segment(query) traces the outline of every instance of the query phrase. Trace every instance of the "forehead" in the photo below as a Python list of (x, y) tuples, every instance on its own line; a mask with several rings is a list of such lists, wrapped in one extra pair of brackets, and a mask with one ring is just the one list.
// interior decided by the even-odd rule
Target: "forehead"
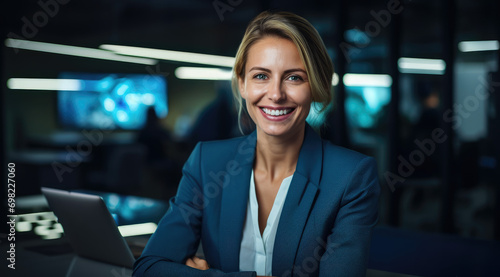
[(264, 67), (271, 69), (277, 69), (298, 68), (305, 69), (297, 47), (293, 42), (287, 39), (274, 36), (267, 36), (255, 42), (250, 48), (249, 47), (246, 65), (246, 69), (248, 70), (254, 66)]

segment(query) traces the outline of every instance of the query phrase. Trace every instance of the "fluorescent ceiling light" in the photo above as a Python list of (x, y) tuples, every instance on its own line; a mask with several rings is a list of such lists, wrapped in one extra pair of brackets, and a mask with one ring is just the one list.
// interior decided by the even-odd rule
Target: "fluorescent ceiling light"
[(235, 61), (235, 57), (222, 56), (187, 52), (167, 50), (146, 48), (138, 47), (114, 45), (103, 44), (99, 48), (115, 52), (115, 53), (124, 55), (142, 57), (173, 61), (191, 63), (210, 65), (216, 66), (233, 67)]
[(149, 65), (154, 65), (158, 62), (152, 59), (133, 57), (126, 57), (104, 50), (58, 44), (14, 39), (5, 39), (5, 45), (12, 48), (44, 52), (49, 53), (81, 57), (97, 59), (116, 61)]
[(467, 52), (486, 51), (495, 51), (500, 49), (499, 41), (497, 40), (486, 40), (484, 41), (463, 41), (458, 44), (458, 47), (461, 52)]
[(180, 79), (184, 79), (207, 80), (231, 80), (232, 76), (232, 72), (233, 71), (219, 68), (190, 67), (178, 67), (175, 71), (175, 76)]
[(72, 79), (52, 79), (30, 78), (12, 78), (7, 80), (7, 88), (14, 90), (47, 90), (62, 91), (60, 90), (69, 91), (81, 91), (84, 87), (84, 83), (82, 80)]
[(118, 226), (118, 228), (122, 236), (125, 237), (143, 235), (153, 234), (157, 228), (157, 224), (150, 222), (148, 223), (134, 224), (130, 225), (126, 225)]
[(339, 81), (339, 76), (336, 72), (335, 74), (334, 72), (332, 80), (332, 85), (334, 86), (338, 85)]
[(354, 87), (352, 86), (374, 87), (390, 87), (392, 84), (392, 79), (390, 75), (384, 74), (357, 74), (349, 73), (344, 75), (343, 80), (345, 86), (349, 86)]
[(401, 73), (429, 74), (436, 74), (440, 75), (444, 74), (446, 67), (446, 63), (441, 59), (432, 59), (410, 58), (403, 57), (398, 60), (398, 66)]

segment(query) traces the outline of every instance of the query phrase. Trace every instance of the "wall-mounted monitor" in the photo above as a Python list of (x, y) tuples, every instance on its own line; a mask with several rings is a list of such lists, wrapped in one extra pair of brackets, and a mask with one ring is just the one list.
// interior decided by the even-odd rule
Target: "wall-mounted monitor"
[(145, 123), (147, 109), (153, 106), (159, 118), (165, 117), (168, 113), (167, 96), (167, 84), (164, 76), (145, 74), (108, 74), (74, 73), (61, 73), (59, 79), (76, 80), (76, 86), (70, 90), (62, 90), (58, 92), (58, 119), (63, 128), (80, 129), (120, 129), (131, 130), (140, 129)]
[(385, 120), (383, 117), (389, 103), (391, 98), (391, 94), (390, 87), (379, 87), (357, 86), (346, 86), (346, 97), (345, 106), (347, 118), (347, 123), (352, 127), (361, 129), (374, 128), (379, 124)]

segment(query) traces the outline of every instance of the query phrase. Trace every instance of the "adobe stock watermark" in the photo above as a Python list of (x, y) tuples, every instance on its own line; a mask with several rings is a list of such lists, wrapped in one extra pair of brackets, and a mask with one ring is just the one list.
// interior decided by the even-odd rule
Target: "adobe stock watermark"
[[(445, 142), (449, 137), (442, 128), (436, 128), (431, 133), (429, 137), (422, 140), (415, 139), (414, 143), (416, 147), (406, 158), (401, 155), (398, 156), (398, 170), (397, 174), (390, 171), (385, 172), (384, 177), (391, 191), (395, 192), (395, 185), (399, 183), (403, 183), (414, 173), (416, 168), (424, 163), (425, 159), (435, 153), (438, 145)], [(480, 101), (485, 101), (495, 92), (495, 88), (500, 86), (500, 82), (494, 82), (491, 75), (487, 79), (481, 76), (478, 78), (479, 82), (473, 94), (468, 96), (460, 103), (455, 103), (452, 109), (446, 110), (443, 114), (443, 118), (444, 122), (452, 124), (452, 129), (455, 130), (463, 124), (464, 119), (467, 119), (470, 115), (478, 110)]]
[[(402, 12), (404, 8), (399, 0), (389, 0), (387, 3), (387, 9), (381, 10), (377, 12), (374, 10), (369, 11), (373, 19), (366, 23), (364, 27), (364, 32), (361, 31), (359, 27), (355, 26), (354, 30), (355, 29), (365, 34), (370, 38), (374, 38), (380, 35), (382, 29), (387, 27), (391, 23), (393, 14), (394, 16)], [(347, 62), (350, 63), (351, 61), (351, 55), (358, 54), (361, 50), (369, 45), (369, 42), (365, 44), (361, 43), (354, 43), (354, 45), (348, 43), (344, 41), (339, 44), (339, 46)]]
[[(186, 224), (189, 224), (193, 215), (200, 216), (202, 209), (208, 206), (211, 200), (217, 197), (222, 193), (222, 189), (226, 187), (230, 184), (231, 179), (237, 176), (242, 172), (242, 168), (239, 162), (233, 159), (228, 161), (226, 164), (225, 169), (218, 172), (211, 171), (209, 174), (211, 180), (203, 185), (203, 192), (197, 187), (193, 187), (192, 191), (194, 194), (191, 203), (195, 205), (198, 209), (193, 208), (185, 203), (181, 203), (179, 206), (180, 211)], [(253, 151), (252, 147), (256, 147), (250, 143), (247, 137), (238, 147), (238, 154), (246, 158), (243, 161), (250, 162), (253, 158), (254, 149)]]
[(224, 13), (229, 12), (233, 12), (236, 7), (240, 5), (243, 1), (244, 0), (213, 0), (212, 4), (221, 22), (225, 21), (224, 20)]
[(151, 66), (146, 66), (145, 69), (148, 73), (144, 78), (145, 86), (146, 89), (150, 89), (154, 90), (156, 88), (157, 84), (158, 78), (165, 77), (165, 78), (169, 76), (170, 74), (169, 72), (165, 72), (161, 71), (161, 68), (159, 62), (155, 67)]
[(317, 236), (316, 241), (319, 245), (316, 246), (313, 251), (313, 255), (305, 258), (300, 265), (294, 265), (293, 268), (288, 270), (283, 273), (282, 277), (295, 276), (308, 276), (319, 269), (320, 263), (325, 261), (329, 259), (334, 252), (334, 249), (339, 248), (341, 244), (333, 243), (329, 245), (325, 242), (323, 238)]
[(154, 77), (158, 75), (166, 77), (169, 76), (170, 73), (169, 72), (165, 72), (161, 71), (161, 70), (159, 62), (153, 69), (153, 66), (146, 66), (145, 69), (148, 73), (149, 74), (147, 78), (148, 78), (149, 81), (149, 77), (150, 78)]
[(19, 46), (24, 40), (28, 40), (33, 38), (39, 33), (40, 29), (44, 27), (49, 23), (50, 19), (55, 17), (59, 12), (62, 5), (68, 4), (72, 0), (48, 0), (46, 1), (40, 0), (36, 3), (39, 5), (40, 9), (33, 14), (30, 19), (24, 15), (21, 19), (23, 25), (21, 28), (21, 36), (13, 32), (9, 32), (7, 36), (8, 38), (17, 39), (17, 47), (15, 44), (12, 48), (14, 49), (15, 53), (19, 53)]
[(113, 130), (109, 129), (95, 129), (91, 130), (82, 130), (81, 132), (85, 138), (79, 142), (74, 148), (67, 145), (65, 148), (67, 152), (65, 156), (65, 164), (58, 161), (53, 161), (51, 164), (53, 170), (60, 183), (63, 182), (63, 176), (64, 174), (73, 172), (83, 161), (91, 155), (94, 147), (98, 146), (102, 143), (104, 139), (104, 135), (109, 133)]

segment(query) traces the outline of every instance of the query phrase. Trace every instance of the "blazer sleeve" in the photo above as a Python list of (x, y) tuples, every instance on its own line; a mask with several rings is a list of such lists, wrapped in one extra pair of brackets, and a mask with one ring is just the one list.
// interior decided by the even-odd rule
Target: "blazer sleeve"
[(344, 192), (336, 219), (332, 230), (327, 239), (326, 249), (320, 261), (320, 276), (365, 276), (369, 253), (372, 231), (378, 220), (378, 206), (380, 191), (380, 187), (377, 174), (376, 164), (373, 158), (369, 157), (365, 157), (357, 165), (353, 171)]
[(189, 267), (185, 265), (185, 261), (189, 258), (195, 255), (200, 241), (201, 233), (201, 226), (203, 210), (203, 197), (200, 195), (203, 190), (200, 183), (201, 177), (201, 152), (202, 144), (198, 143), (183, 168), (183, 173), (176, 196), (170, 200), (170, 205), (169, 209), (160, 222), (155, 232), (150, 239), (140, 258), (135, 262), (133, 277), (150, 276), (224, 276), (230, 277), (235, 276), (255, 276), (255, 272), (243, 272), (225, 273), (217, 269), (200, 270)]

